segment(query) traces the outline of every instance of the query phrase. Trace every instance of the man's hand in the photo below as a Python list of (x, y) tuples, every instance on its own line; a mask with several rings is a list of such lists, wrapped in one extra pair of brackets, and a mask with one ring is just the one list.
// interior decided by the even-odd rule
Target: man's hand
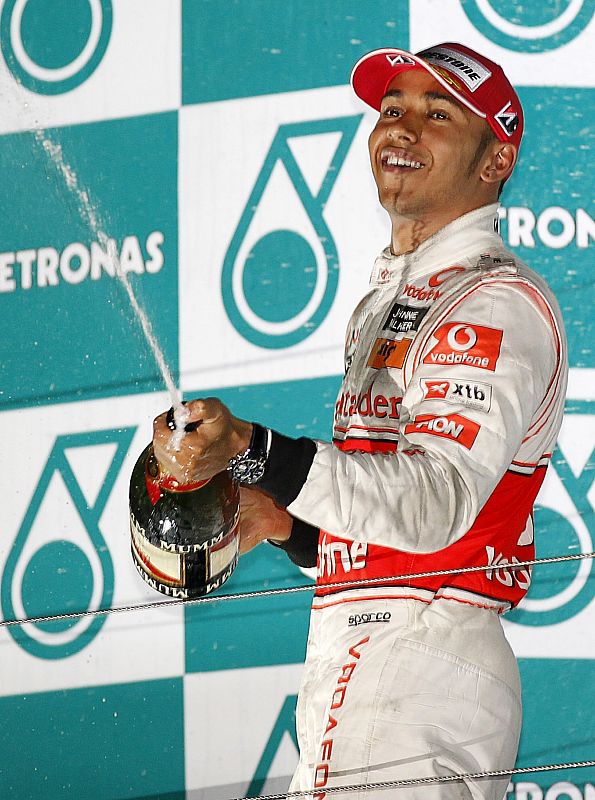
[(188, 402), (186, 406), (188, 413), (185, 423), (198, 423), (196, 429), (184, 434), (177, 450), (173, 446), (177, 432), (172, 431), (167, 424), (167, 413), (163, 413), (154, 420), (153, 444), (155, 455), (163, 470), (168, 473), (181, 483), (205, 480), (226, 469), (230, 458), (245, 450), (249, 445), (252, 432), (252, 424), (234, 417), (226, 406), (216, 398), (208, 398)]
[(266, 539), (273, 539), (277, 541), (283, 541), (288, 539), (291, 533), (293, 519), (287, 511), (277, 506), (269, 496), (256, 488), (240, 487), (240, 553), (246, 553), (262, 541)]

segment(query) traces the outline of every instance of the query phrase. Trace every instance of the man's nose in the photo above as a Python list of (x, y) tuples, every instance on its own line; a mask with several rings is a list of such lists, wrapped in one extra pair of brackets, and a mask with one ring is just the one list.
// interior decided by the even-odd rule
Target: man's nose
[(417, 114), (410, 113), (406, 113), (397, 119), (392, 120), (387, 132), (389, 138), (394, 141), (398, 141), (417, 142), (421, 134), (422, 123)]

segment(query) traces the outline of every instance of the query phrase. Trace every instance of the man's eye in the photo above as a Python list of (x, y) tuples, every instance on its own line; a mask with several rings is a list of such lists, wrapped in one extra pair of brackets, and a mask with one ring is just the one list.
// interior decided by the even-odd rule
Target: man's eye
[(382, 112), (383, 116), (398, 117), (402, 116), (402, 110), (396, 107), (386, 107)]
[(450, 118), (447, 112), (446, 112), (439, 110), (435, 110), (430, 112), (430, 116), (434, 119), (442, 120), (446, 120)]

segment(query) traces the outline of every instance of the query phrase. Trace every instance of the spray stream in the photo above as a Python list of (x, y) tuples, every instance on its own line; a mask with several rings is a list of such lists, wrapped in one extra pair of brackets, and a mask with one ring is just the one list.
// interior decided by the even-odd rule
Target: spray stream
[(150, 320), (136, 298), (128, 276), (122, 268), (117, 252), (115, 240), (108, 237), (99, 215), (93, 205), (87, 191), (80, 186), (76, 173), (64, 157), (61, 145), (51, 140), (45, 131), (37, 127), (34, 131), (35, 138), (57, 170), (70, 192), (74, 194), (82, 218), (96, 237), (113, 265), (114, 273), (125, 290), (132, 308), (138, 320), (172, 400), (176, 430), (172, 439), (172, 448), (178, 450), (184, 434), (184, 429), (189, 413), (181, 401), (181, 397), (163, 353), (154, 333)]

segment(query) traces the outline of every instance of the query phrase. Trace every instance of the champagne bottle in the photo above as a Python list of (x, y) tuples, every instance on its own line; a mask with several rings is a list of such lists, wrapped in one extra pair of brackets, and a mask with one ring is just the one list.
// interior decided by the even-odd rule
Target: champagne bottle
[(205, 481), (181, 484), (163, 471), (153, 451), (153, 446), (149, 444), (138, 459), (131, 475), (129, 498), (132, 557), (140, 576), (155, 589), (171, 597), (184, 599), (204, 595), (220, 587), (231, 575), (237, 563), (239, 552), (239, 484), (233, 480), (226, 470)]

